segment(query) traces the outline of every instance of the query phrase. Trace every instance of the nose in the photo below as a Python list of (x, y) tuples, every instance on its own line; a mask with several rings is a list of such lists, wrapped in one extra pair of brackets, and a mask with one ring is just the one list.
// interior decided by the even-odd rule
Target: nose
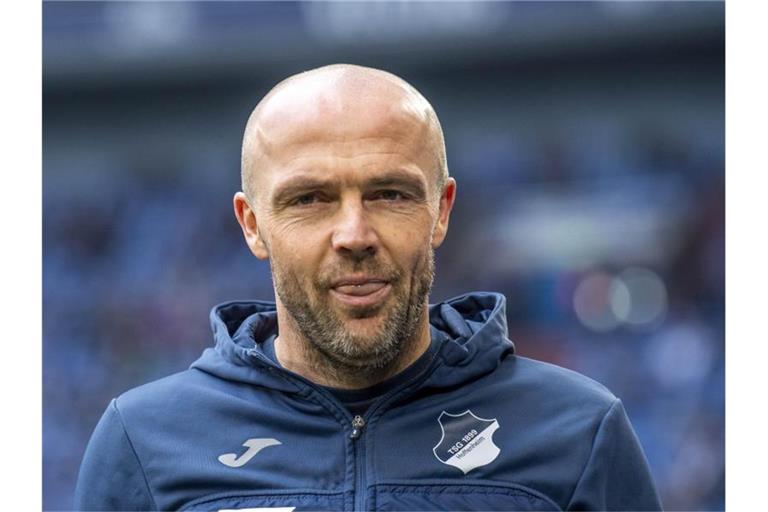
[(340, 210), (338, 218), (333, 230), (332, 241), (332, 246), (335, 251), (359, 261), (376, 254), (379, 247), (379, 238), (369, 219), (369, 213), (365, 211), (362, 201), (347, 201)]

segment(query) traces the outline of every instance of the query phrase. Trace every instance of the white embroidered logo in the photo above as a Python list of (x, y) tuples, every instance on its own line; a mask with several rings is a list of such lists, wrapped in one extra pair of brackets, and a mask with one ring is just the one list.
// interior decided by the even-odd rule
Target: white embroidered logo
[(453, 414), (443, 411), (438, 418), (442, 433), (440, 441), (433, 449), (433, 453), (440, 462), (458, 468), (465, 474), (478, 467), (486, 465), (495, 460), (500, 453), (500, 449), (494, 442), (492, 438), (493, 433), (500, 427), (496, 419), (486, 419), (478, 417), (468, 410), (460, 414)]
[(242, 444), (244, 446), (249, 448), (239, 457), (234, 453), (229, 453), (221, 455), (218, 458), (219, 462), (229, 467), (236, 468), (243, 466), (260, 451), (265, 448), (270, 446), (283, 444), (279, 441), (272, 438), (252, 438), (254, 439), (249, 439)]

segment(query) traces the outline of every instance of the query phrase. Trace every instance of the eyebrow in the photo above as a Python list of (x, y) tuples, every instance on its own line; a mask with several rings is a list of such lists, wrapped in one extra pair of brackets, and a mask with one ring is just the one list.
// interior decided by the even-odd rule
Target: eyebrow
[(285, 203), (292, 197), (303, 192), (318, 190), (326, 190), (336, 185), (336, 180), (325, 180), (312, 177), (299, 175), (287, 179), (278, 185), (272, 199), (272, 205), (279, 205)]
[[(427, 196), (423, 181), (412, 173), (401, 169), (394, 169), (366, 180), (362, 184), (363, 189), (390, 187), (401, 187), (420, 200)], [(282, 204), (295, 195), (310, 191), (331, 189), (338, 185), (338, 179), (324, 179), (303, 175), (298, 175), (285, 180), (277, 186), (271, 202), (275, 205)]]

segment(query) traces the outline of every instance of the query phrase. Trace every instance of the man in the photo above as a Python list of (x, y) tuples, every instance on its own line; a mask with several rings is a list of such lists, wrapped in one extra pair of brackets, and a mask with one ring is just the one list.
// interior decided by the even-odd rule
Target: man
[(448, 176), (442, 130), (430, 103), (402, 79), (382, 71), (350, 65), (332, 65), (293, 76), (276, 86), (255, 108), (245, 129), (242, 157), (243, 191), (234, 196), (234, 210), (249, 248), (257, 258), (271, 262), (276, 302), (231, 302), (216, 307), (210, 315), (216, 344), (186, 371), (130, 391), (113, 400), (95, 430), (81, 468), (76, 494), (77, 508), (108, 510), (265, 510), (449, 510), (660, 509), (660, 505), (644, 456), (619, 400), (599, 384), (571, 371), (516, 356), (507, 335), (503, 296), (492, 293), (469, 294), (429, 307), (427, 298), (433, 279), (433, 252), (445, 239), (457, 184)]

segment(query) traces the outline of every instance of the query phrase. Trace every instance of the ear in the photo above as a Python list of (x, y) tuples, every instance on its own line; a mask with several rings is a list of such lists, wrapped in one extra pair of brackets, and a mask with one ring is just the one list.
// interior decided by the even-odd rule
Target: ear
[(450, 215), (455, 200), (456, 190), (456, 182), (454, 178), (449, 177), (446, 181), (444, 188), (439, 201), (439, 210), (437, 222), (433, 230), (432, 247), (434, 249), (438, 248), (443, 242), (447, 233)]
[(251, 251), (257, 258), (264, 260), (269, 257), (269, 250), (259, 234), (256, 215), (243, 192), (237, 192), (233, 198), (233, 204), (236, 218), (242, 229), (245, 240)]

